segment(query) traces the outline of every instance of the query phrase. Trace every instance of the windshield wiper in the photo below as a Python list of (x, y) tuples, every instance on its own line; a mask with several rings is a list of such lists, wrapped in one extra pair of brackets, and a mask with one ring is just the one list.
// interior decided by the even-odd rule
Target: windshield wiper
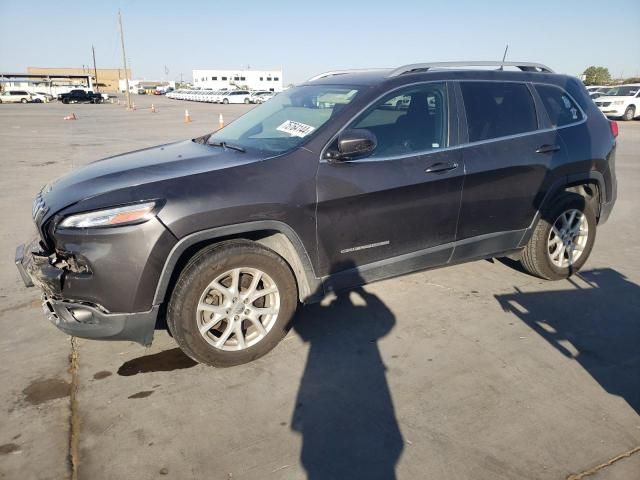
[(224, 141), (219, 141), (221, 142), (211, 142), (207, 144), (213, 146), (221, 147), (225, 149), (230, 149), (244, 153), (247, 151), (245, 149), (241, 147), (236, 145), (230, 144)]

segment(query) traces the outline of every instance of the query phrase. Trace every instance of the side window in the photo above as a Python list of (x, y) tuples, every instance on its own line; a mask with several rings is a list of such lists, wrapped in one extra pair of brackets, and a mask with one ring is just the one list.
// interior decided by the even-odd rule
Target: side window
[(538, 92), (548, 114), (552, 126), (559, 127), (580, 121), (584, 117), (578, 107), (568, 94), (562, 88), (546, 85), (535, 85), (536, 92)]
[(537, 118), (533, 99), (527, 86), (521, 83), (499, 82), (460, 82), (466, 112), (469, 140), (471, 142), (486, 140), (534, 131), (538, 128)]
[(448, 105), (446, 83), (428, 83), (395, 92), (383, 98), (357, 118), (352, 123), (348, 128), (361, 129), (367, 129), (375, 134), (377, 138), (377, 148), (369, 158), (407, 154), (439, 149), (448, 146)]

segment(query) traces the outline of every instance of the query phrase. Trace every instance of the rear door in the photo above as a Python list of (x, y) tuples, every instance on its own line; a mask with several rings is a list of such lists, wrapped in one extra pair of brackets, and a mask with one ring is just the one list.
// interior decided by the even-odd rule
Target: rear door
[(565, 147), (556, 130), (549, 128), (548, 120), (530, 85), (523, 82), (481, 81), (460, 81), (458, 90), (466, 118), (466, 145), (461, 149), (466, 171), (458, 231), (458, 245), (454, 254), (454, 260), (480, 256), (509, 250), (517, 247), (525, 231), (531, 224), (550, 180), (549, 172), (563, 163), (566, 158)]
[[(447, 262), (452, 250), (460, 204), (464, 171), (459, 150), (446, 148), (457, 142), (457, 118), (454, 95), (443, 81), (415, 85), (396, 90), (377, 101), (349, 124), (346, 128), (367, 129), (377, 136), (377, 147), (371, 156), (357, 160), (333, 163), (322, 159), (317, 176), (317, 220), (319, 265), (322, 275), (379, 263), (381, 277)], [(401, 255), (406, 257), (386, 263), (388, 259)], [(376, 279), (367, 275), (361, 271), (363, 280)]]

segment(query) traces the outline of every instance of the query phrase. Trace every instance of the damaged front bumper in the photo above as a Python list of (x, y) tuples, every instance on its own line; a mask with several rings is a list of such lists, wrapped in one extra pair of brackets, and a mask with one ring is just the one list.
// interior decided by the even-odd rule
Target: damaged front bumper
[[(15, 257), (15, 262), (21, 277), (27, 287), (38, 286), (43, 292), (43, 308), (45, 315), (54, 325), (67, 334), (83, 338), (110, 340), (129, 340), (145, 345), (150, 345), (153, 338), (159, 306), (153, 306), (149, 311), (132, 313), (111, 313), (99, 305), (65, 298), (62, 295), (65, 276), (69, 269), (69, 259), (60, 259), (55, 253), (46, 254), (38, 238), (31, 242), (17, 247)], [(74, 273), (78, 274), (78, 266), (73, 266)]]

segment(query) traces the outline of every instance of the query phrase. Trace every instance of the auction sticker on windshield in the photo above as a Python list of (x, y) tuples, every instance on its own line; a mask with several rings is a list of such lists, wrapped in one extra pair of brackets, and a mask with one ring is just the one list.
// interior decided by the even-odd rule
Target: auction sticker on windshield
[(282, 132), (287, 133), (292, 136), (299, 137), (304, 137), (311, 133), (315, 128), (311, 126), (301, 123), (290, 120), (288, 120), (279, 125), (276, 129)]

